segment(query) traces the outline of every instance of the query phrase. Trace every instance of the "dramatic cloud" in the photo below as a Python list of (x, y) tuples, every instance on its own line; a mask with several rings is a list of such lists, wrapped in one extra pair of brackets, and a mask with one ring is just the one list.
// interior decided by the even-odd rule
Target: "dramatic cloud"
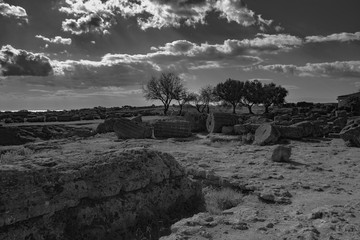
[[(72, 16), (77, 19), (66, 19), (63, 23), (63, 30), (72, 32), (74, 34), (78, 34), (90, 32), (102, 32), (112, 26), (116, 21), (116, 17), (120, 15), (124, 18), (136, 17), (139, 25), (143, 31), (149, 28), (180, 27), (181, 25), (192, 26), (199, 24), (206, 24), (206, 16), (213, 11), (219, 13), (220, 17), (225, 19), (229, 22), (235, 22), (244, 27), (257, 26), (264, 32), (274, 21), (263, 19), (260, 15), (256, 15), (253, 11), (249, 10), (242, 0), (178, 0), (174, 1), (156, 0), (129, 1), (127, 0), (110, 0), (106, 1), (94, 0), (65, 0), (66, 5), (60, 8), (60, 11), (64, 12)], [(95, 24), (90, 24), (94, 18)]]
[[(262, 62), (261, 55), (266, 54), (276, 54), (282, 51), (287, 51), (302, 44), (302, 40), (293, 36), (282, 34), (275, 35), (259, 34), (256, 38), (239, 40), (231, 39), (226, 40), (221, 44), (212, 44), (204, 43), (198, 44), (185, 40), (179, 40), (164, 44), (166, 45), (151, 48), (152, 52), (144, 54), (105, 54), (99, 61), (91, 60), (68, 60), (64, 61), (50, 60), (45, 58), (54, 74), (54, 76), (45, 80), (40, 78), (26, 78), (27, 83), (50, 86), (59, 86), (69, 88), (85, 88), (90, 87), (113, 86), (120, 87), (141, 84), (153, 75), (161, 71), (174, 71), (180, 74), (185, 74), (192, 70), (224, 68), (242, 68), (256, 65)], [(49, 39), (42, 36), (36, 36), (50, 42), (56, 39)], [(12, 49), (10, 52), (14, 52), (19, 50)], [(19, 52), (13, 55), (19, 55)]]
[(107, 34), (109, 33), (107, 29), (111, 27), (111, 21), (106, 20), (102, 17), (96, 14), (91, 14), (89, 15), (85, 15), (76, 20), (72, 19), (65, 19), (62, 24), (62, 29), (65, 31), (71, 32), (73, 34), (78, 35), (86, 33), (94, 32), (96, 33)]
[(22, 20), (26, 22), (28, 21), (27, 14), (25, 9), (19, 6), (15, 6), (5, 3), (4, 4), (2, 0), (0, 0), (0, 16), (8, 17), (10, 18), (14, 18)]
[(20, 76), (24, 75), (39, 76), (49, 76), (52, 72), (52, 66), (51, 66), (48, 58), (40, 54), (34, 54), (34, 53), (16, 49), (9, 45), (1, 47), (0, 54), (0, 75), (7, 76)]
[(278, 64), (274, 65), (260, 66), (257, 68), (264, 70), (272, 71), (278, 73), (283, 73), (295, 75), (303, 77), (310, 77), (308, 76), (317, 77), (325, 77), (348, 78), (360, 78), (360, 61), (338, 61), (336, 62), (314, 63), (308, 63), (304, 66), (288, 65), (284, 65)]
[(360, 41), (360, 32), (352, 33), (347, 33), (343, 32), (345, 33), (339, 33), (326, 36), (310, 36), (306, 37), (306, 42), (309, 43), (330, 42), (331, 41), (343, 42), (354, 41)]
[(60, 36), (56, 36), (53, 38), (48, 38), (41, 35), (37, 35), (34, 37), (44, 40), (44, 41), (49, 43), (60, 44), (67, 45), (71, 45), (72, 41), (71, 38), (64, 38)]

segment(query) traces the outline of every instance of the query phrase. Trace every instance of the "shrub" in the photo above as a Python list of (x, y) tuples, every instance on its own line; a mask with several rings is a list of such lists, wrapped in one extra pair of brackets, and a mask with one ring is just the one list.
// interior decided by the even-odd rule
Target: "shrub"
[(7, 151), (4, 153), (0, 154), (0, 164), (10, 164), (18, 160), (20, 160), (33, 154), (34, 152), (34, 151), (28, 148), (22, 146), (22, 147), (14, 149)]

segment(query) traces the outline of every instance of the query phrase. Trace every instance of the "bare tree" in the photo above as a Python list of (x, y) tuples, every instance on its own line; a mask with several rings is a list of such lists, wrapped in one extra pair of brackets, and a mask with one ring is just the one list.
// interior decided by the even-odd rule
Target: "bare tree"
[(184, 86), (182, 81), (179, 76), (171, 72), (163, 73), (157, 78), (153, 76), (147, 83), (143, 89), (144, 97), (148, 100), (159, 100), (163, 103), (164, 107), (164, 115), (166, 115), (172, 100), (176, 99), (179, 94), (184, 90)]
[(202, 103), (204, 106), (203, 111), (206, 107), (208, 114), (210, 111), (210, 103), (215, 101), (216, 97), (214, 94), (214, 87), (210, 85), (208, 85), (200, 89), (200, 99)]
[(178, 101), (179, 109), (179, 115), (181, 115), (182, 114), (183, 106), (188, 103), (193, 101), (196, 100), (196, 96), (197, 97), (195, 93), (188, 92), (187, 90), (183, 89), (182, 91), (176, 94), (176, 98), (174, 98)]

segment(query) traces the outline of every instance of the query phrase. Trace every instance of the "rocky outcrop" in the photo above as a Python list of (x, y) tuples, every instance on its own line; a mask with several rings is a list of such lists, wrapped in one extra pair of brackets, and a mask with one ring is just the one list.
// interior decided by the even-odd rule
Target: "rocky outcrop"
[(342, 129), (340, 133), (340, 137), (347, 143), (347, 145), (354, 147), (360, 147), (360, 118), (358, 119), (357, 119), (349, 121), (349, 122), (346, 127)]
[[(163, 220), (170, 218), (169, 214), (177, 212), (183, 207), (187, 209), (196, 208), (199, 202), (201, 190), (199, 186), (185, 176), (184, 170), (171, 155), (153, 151), (141, 150), (123, 150), (105, 152), (96, 156), (80, 155), (53, 165), (40, 165), (33, 159), (25, 165), (0, 165), (0, 239), (5, 240), (15, 239), (20, 240), (30, 239), (34, 240), (47, 239), (59, 240), (86, 239), (134, 239), (136, 231), (149, 228)], [(159, 236), (152, 235), (154, 239)]]

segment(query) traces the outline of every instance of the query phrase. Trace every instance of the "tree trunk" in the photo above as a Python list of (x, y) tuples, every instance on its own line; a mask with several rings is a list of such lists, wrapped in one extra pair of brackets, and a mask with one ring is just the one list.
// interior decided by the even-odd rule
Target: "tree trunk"
[(248, 105), (247, 108), (248, 106), (248, 110), (250, 114), (253, 114), (252, 109), (252, 105)]
[(164, 115), (167, 115), (167, 112), (169, 108), (169, 106), (170, 105), (166, 104), (164, 106)]
[(180, 109), (179, 111), (179, 115), (180, 117), (182, 113), (183, 105), (181, 104), (179, 104)]
[(207, 111), (208, 115), (210, 113), (210, 109), (208, 104), (207, 106)]
[(236, 104), (232, 104), (233, 108), (233, 114), (236, 114)]

